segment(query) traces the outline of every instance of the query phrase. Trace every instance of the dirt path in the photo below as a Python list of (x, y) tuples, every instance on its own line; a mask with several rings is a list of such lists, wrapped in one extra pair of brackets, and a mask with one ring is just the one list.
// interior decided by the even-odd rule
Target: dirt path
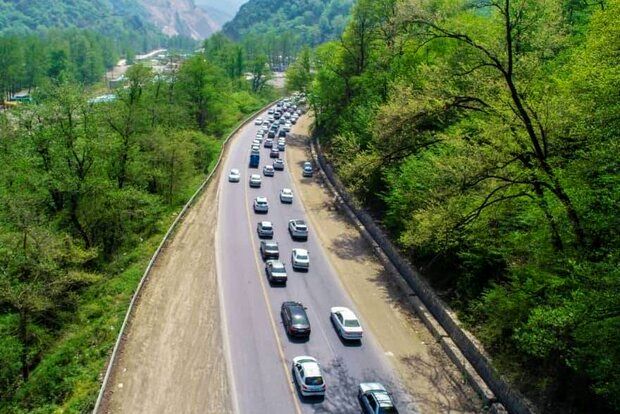
[(370, 247), (357, 230), (335, 207), (332, 196), (318, 176), (313, 179), (304, 179), (299, 172), (304, 161), (311, 159), (307, 137), (313, 119), (304, 115), (293, 129), (291, 133), (302, 135), (303, 139), (288, 138), (286, 156), (294, 178), (295, 190), (302, 199), (310, 217), (311, 224), (327, 251), (331, 262), (338, 273), (344, 286), (360, 312), (363, 323), (371, 330), (390, 359), (406, 387), (411, 390), (422, 413), (474, 413), (482, 411), (482, 403), (443, 352), (432, 336), (406, 303), (399, 288), (372, 252)]
[(197, 203), (182, 222), (173, 240), (159, 259), (141, 297), (131, 324), (118, 365), (110, 386), (112, 393), (103, 412), (122, 413), (232, 413), (227, 370), (223, 350), (215, 259), (215, 227), (217, 216), (217, 191), (219, 180), (216, 175)]

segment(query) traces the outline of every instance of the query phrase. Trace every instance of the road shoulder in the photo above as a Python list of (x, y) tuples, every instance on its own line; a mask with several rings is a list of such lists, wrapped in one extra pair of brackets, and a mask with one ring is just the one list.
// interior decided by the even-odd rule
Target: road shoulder
[(220, 174), (216, 174), (191, 210), (183, 220), (172, 240), (161, 255), (139, 300), (110, 387), (111, 393), (105, 412), (114, 413), (147, 413), (168, 412), (191, 413), (232, 413), (228, 374), (222, 336), (215, 254), (215, 232), (217, 217), (217, 192)]
[(338, 209), (332, 195), (322, 181), (322, 177), (304, 178), (300, 175), (302, 163), (311, 159), (308, 138), (312, 119), (305, 115), (292, 130), (293, 137), (287, 139), (286, 159), (289, 164), (297, 194), (303, 200), (313, 228), (325, 248), (332, 265), (359, 312), (364, 325), (372, 332), (402, 380), (404, 386), (411, 391), (417, 405), (422, 413), (474, 413), (482, 411), (482, 404), (480, 400), (442, 350), (431, 334), (413, 312), (399, 287), (374, 255), (372, 249), (356, 228)]

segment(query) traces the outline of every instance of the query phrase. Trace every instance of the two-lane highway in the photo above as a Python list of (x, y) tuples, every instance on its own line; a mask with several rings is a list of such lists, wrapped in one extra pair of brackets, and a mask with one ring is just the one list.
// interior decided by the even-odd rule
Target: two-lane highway
[[(400, 412), (415, 412), (410, 397), (400, 390), (389, 362), (366, 327), (362, 344), (352, 345), (340, 340), (329, 319), (330, 307), (343, 306), (356, 310), (331, 266), (307, 218), (304, 208), (296, 194), (292, 205), (282, 204), (278, 198), (281, 188), (294, 188), (290, 174), (301, 174), (301, 166), (285, 164), (285, 171), (276, 171), (274, 178), (262, 176), (262, 167), (273, 162), (269, 157), (269, 150), (261, 145), (260, 166), (257, 170), (249, 167), (249, 155), (250, 145), (259, 127), (250, 124), (242, 128), (231, 143), (221, 178), (218, 201), (217, 258), (224, 321), (235, 406), (239, 413), (298, 413), (315, 412), (346, 413), (359, 412), (356, 394), (358, 383), (368, 381), (380, 381), (393, 390)], [(260, 241), (256, 232), (257, 222), (267, 220), (274, 224), (275, 234), (273, 240), (279, 243), (281, 261), (287, 265), (288, 281), (286, 287), (273, 287), (268, 283), (259, 251)], [(292, 381), (291, 362), (294, 356), (309, 355), (319, 360), (327, 386), (325, 399), (312, 399), (300, 398)], [(287, 300), (299, 301), (306, 306), (313, 332), (308, 341), (293, 341), (286, 335), (280, 316), (280, 305)], [(292, 241), (287, 228), (289, 219), (304, 219), (309, 226), (310, 234), (306, 242)], [(310, 271), (294, 272), (291, 266), (291, 252), (294, 247), (306, 248), (310, 254)], [(253, 199), (258, 196), (266, 196), (269, 202), (269, 214), (255, 214), (252, 209)], [(232, 167), (241, 170), (241, 182), (228, 183), (228, 173)], [(261, 174), (262, 188), (250, 188), (248, 182), (250, 174)]]

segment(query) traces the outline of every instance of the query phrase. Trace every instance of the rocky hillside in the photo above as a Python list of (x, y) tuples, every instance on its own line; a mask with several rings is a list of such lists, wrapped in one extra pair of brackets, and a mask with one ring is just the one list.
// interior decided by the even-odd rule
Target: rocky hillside
[(197, 6), (194, 0), (139, 0), (147, 12), (148, 19), (163, 31), (164, 34), (171, 36), (179, 35), (189, 37), (196, 40), (203, 39), (220, 29), (222, 21), (209, 15), (204, 9)]

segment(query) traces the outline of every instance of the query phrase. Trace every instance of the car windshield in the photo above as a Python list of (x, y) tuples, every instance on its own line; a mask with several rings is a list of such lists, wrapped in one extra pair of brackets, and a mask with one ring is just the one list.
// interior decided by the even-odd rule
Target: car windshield
[(306, 380), (306, 384), (312, 386), (316, 386), (325, 384), (324, 383), (323, 378), (321, 377), (307, 377)]
[(266, 249), (270, 251), (276, 251), (278, 248), (279, 247), (275, 244), (268, 244), (267, 246), (266, 244)]
[(298, 253), (296, 257), (297, 257), (298, 260), (307, 260), (308, 258), (308, 256), (304, 254), (300, 254)]
[(359, 327), (360, 325), (358, 321), (353, 319), (348, 319), (344, 321), (344, 326), (347, 327)]
[(260, 226), (265, 230), (270, 230), (272, 229), (272, 225), (269, 223), (264, 223)]
[(303, 325), (307, 325), (308, 323), (307, 319), (305, 315), (301, 313), (293, 313), (292, 316), (293, 322), (294, 324)]
[(272, 266), (273, 271), (278, 272), (283, 272), (285, 269), (283, 265), (284, 264), (278, 263), (274, 263)]

